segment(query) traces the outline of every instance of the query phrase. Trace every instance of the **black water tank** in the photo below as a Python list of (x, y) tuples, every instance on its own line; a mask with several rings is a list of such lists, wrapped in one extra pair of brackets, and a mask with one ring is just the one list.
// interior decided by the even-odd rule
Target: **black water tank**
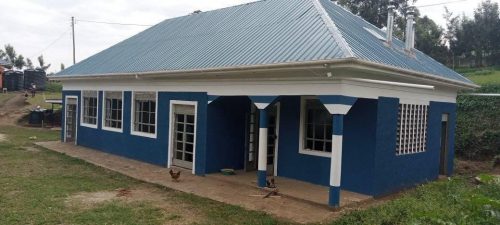
[(30, 89), (31, 89), (32, 84), (35, 84), (37, 90), (45, 90), (46, 84), (47, 79), (45, 71), (40, 69), (29, 69), (24, 71), (24, 88), (29, 90)]
[(4, 73), (3, 80), (3, 85), (5, 89), (6, 87), (8, 91), (19, 91), (23, 90), (23, 72), (19, 71), (8, 71)]

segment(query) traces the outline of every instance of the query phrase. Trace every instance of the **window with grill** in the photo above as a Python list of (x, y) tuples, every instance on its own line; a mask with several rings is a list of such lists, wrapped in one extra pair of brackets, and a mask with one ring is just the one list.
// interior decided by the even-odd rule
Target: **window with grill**
[(304, 110), (305, 114), (304, 121), (304, 129), (303, 133), (304, 135), (303, 148), (308, 151), (331, 152), (332, 150), (332, 117), (322, 103), (317, 99), (305, 99), (304, 105), (305, 109)]
[(428, 105), (408, 104), (399, 104), (399, 111), (397, 127), (396, 154), (399, 155), (403, 155), (419, 153), (426, 152), (427, 132)]
[(134, 92), (134, 112), (133, 131), (141, 133), (149, 134), (154, 135), (156, 134), (156, 92)]
[(83, 94), (82, 100), (83, 98), (82, 106), (82, 123), (83, 125), (87, 125), (93, 127), (97, 127), (97, 123), (98, 101), (98, 91), (83, 91), (82, 96)]
[(122, 131), (122, 115), (123, 105), (122, 92), (105, 92), (104, 95), (104, 121), (104, 126), (105, 128), (109, 128)]

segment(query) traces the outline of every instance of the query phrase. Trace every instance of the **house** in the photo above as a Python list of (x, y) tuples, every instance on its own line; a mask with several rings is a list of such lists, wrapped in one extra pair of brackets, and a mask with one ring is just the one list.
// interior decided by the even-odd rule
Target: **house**
[[(258, 186), (266, 186), (266, 176), (279, 176), (326, 186), (330, 188), (329, 205), (338, 207), (340, 189), (375, 196), (381, 196), (453, 173), (454, 139), (456, 116), (456, 97), (459, 90), (477, 88), (475, 84), (414, 48), (413, 16), (409, 12), (406, 42), (392, 38), (392, 25), (386, 33), (329, 0), (265, 0), (251, 3), (166, 20), (55, 75), (50, 79), (62, 81), (65, 113), (61, 137), (63, 141), (167, 167), (175, 166), (185, 168), (200, 176), (218, 172), (224, 168), (255, 172)], [(393, 23), (392, 8), (389, 12), (389, 24)]]

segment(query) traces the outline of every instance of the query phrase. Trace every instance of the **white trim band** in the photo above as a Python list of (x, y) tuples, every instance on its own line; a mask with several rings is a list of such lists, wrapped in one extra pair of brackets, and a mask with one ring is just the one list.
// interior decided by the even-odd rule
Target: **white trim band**
[(268, 128), (260, 128), (259, 131), (259, 136), (258, 161), (258, 170), (261, 171), (267, 171), (267, 142), (268, 132)]
[(342, 154), (343, 136), (341, 135), (332, 135), (332, 155), (331, 160), (330, 181), (330, 186), (339, 187), (340, 187), (341, 181), (341, 176), (342, 158)]

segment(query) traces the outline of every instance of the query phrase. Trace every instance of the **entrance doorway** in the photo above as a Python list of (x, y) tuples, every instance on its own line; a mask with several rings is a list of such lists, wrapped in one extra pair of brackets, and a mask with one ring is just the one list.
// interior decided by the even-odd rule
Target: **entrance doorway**
[(172, 162), (174, 166), (176, 166), (188, 169), (192, 169), (193, 167), (194, 156), (195, 140), (195, 128), (196, 124), (195, 115), (195, 105), (181, 105), (173, 104), (173, 113), (172, 117), (173, 121), (172, 133), (173, 135), (172, 140), (172, 149), (173, 147)]
[(64, 142), (68, 143), (72, 143), (76, 144), (77, 136), (77, 109), (78, 111), (77, 105), (78, 107), (77, 101), (78, 103), (77, 97), (67, 97), (65, 102), (65, 124), (64, 129), (65, 127), (64, 138)]
[(440, 175), (446, 175), (448, 171), (447, 172), (448, 150), (448, 120), (449, 114), (443, 114), (442, 116), (441, 127), (440, 148), (440, 167), (439, 171)]
[[(249, 113), (247, 114), (246, 139), (245, 167), (245, 171), (256, 171), (258, 166), (259, 125), (259, 111), (254, 104), (251, 104), (251, 108)], [(269, 107), (268, 112), (268, 133), (267, 156), (267, 174), (271, 176), (277, 176), (277, 153), (278, 149), (279, 127), (279, 116), (280, 104), (278, 103)]]

